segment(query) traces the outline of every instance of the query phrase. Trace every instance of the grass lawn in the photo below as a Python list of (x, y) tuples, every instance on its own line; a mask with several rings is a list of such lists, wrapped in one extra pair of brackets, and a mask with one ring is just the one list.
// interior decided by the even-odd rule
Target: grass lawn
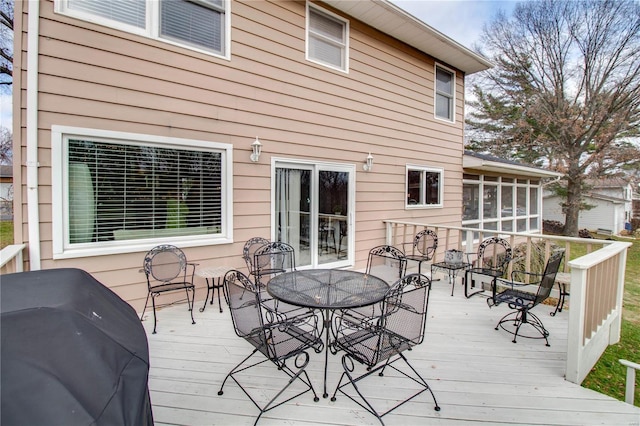
[(9, 221), (0, 221), (0, 249), (1, 249), (13, 243), (13, 222)]
[[(622, 241), (630, 241), (634, 243), (627, 252), (627, 257), (625, 279), (625, 288), (623, 302), (623, 317), (621, 333), (621, 340), (618, 344), (609, 346), (581, 385), (624, 401), (625, 395), (626, 368), (619, 363), (618, 359), (626, 359), (633, 362), (640, 363), (640, 240), (626, 240)], [(640, 406), (640, 372), (636, 372), (635, 395), (634, 405)]]

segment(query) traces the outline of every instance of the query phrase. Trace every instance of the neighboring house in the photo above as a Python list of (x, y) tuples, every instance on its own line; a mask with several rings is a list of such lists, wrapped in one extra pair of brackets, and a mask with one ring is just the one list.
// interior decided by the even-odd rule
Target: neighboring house
[(13, 219), (13, 168), (11, 165), (0, 165), (0, 220), (9, 221)]
[[(610, 179), (590, 180), (588, 183), (591, 188), (584, 196), (584, 202), (593, 207), (588, 210), (581, 210), (579, 214), (579, 228), (609, 234), (617, 234), (629, 227), (633, 214), (633, 202), (634, 194), (632, 182), (619, 178), (608, 178)], [(547, 191), (544, 195), (544, 219), (558, 221), (564, 224), (565, 214), (562, 205), (564, 199), (553, 193)]]
[(548, 179), (559, 179), (563, 174), (502, 159), (494, 156), (465, 151), (463, 161), (464, 174), (463, 179), (463, 208), (462, 225), (466, 227), (513, 232), (542, 233), (542, 205), (543, 183)]
[[(199, 264), (243, 268), (242, 244), (254, 235), (283, 240), (295, 246), (298, 267), (365, 267), (368, 249), (385, 241), (385, 218), (460, 226), (463, 201), (464, 76), (489, 68), (491, 63), (386, 1), (206, 1), (83, 2), (59, 0), (36, 2), (16, 2), (14, 77), (14, 126), (16, 163), (25, 168), (15, 172), (17, 243), (28, 243), (25, 269), (76, 267), (89, 271), (140, 311), (148, 290), (140, 270), (145, 252), (157, 244), (173, 244), (185, 250), (189, 260)], [(254, 144), (260, 155), (251, 155)]]

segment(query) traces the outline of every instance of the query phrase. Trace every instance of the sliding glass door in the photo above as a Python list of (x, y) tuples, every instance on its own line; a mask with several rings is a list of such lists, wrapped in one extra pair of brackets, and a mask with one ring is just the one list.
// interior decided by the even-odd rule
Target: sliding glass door
[(274, 216), (274, 239), (292, 244), (296, 252), (296, 264), (298, 268), (311, 267), (337, 267), (353, 265), (353, 215), (355, 195), (355, 167), (335, 164), (299, 162), (286, 162), (276, 161), (275, 165), (273, 198)]

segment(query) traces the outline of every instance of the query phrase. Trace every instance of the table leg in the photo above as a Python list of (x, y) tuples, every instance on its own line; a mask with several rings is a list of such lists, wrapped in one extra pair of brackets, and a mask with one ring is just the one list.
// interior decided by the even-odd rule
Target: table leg
[[(222, 313), (223, 311), (221, 303), (221, 299), (220, 294), (222, 286), (221, 282), (221, 277), (218, 277), (218, 283), (216, 287), (217, 289), (218, 294), (219, 312)], [(213, 293), (212, 295), (212, 304), (213, 302)]]
[(329, 342), (329, 336), (330, 330), (331, 320), (329, 316), (329, 311), (330, 310), (326, 309), (322, 311), (324, 327), (325, 327), (325, 358), (324, 375), (324, 379), (323, 398), (328, 398), (327, 387), (327, 368), (328, 364)]
[[(214, 290), (213, 289), (213, 288), (209, 283), (209, 278), (205, 278), (206, 283), (207, 287), (207, 292), (204, 303), (203, 307), (199, 309), (199, 312), (203, 312), (205, 310), (207, 301), (209, 298), (210, 291)], [(211, 303), (213, 303), (213, 295), (212, 293)]]

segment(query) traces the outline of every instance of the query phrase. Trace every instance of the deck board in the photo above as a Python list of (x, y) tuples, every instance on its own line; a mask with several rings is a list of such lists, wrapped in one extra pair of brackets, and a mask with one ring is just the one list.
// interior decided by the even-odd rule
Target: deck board
[[(388, 426), (421, 424), (440, 425), (483, 423), (494, 425), (566, 425), (603, 424), (640, 425), (640, 409), (564, 380), (567, 340), (568, 310), (551, 317), (552, 306), (537, 306), (535, 311), (550, 331), (550, 347), (546, 347), (543, 340), (519, 339), (515, 345), (509, 333), (494, 330), (495, 323), (509, 310), (505, 305), (489, 309), (481, 295), (465, 299), (458, 285), (452, 298), (450, 286), (443, 281), (435, 281), (431, 295), (424, 343), (405, 354), (432, 387), (442, 409), (436, 412), (428, 392), (383, 418)], [(228, 310), (219, 313), (216, 305), (208, 305), (204, 312), (194, 312), (196, 324), (192, 325), (185, 305), (166, 308), (158, 313), (158, 333), (152, 335), (153, 319), (149, 314), (143, 323), (148, 335), (151, 361), (149, 384), (156, 425), (252, 425), (259, 412), (233, 381), (226, 383), (222, 397), (217, 395), (221, 382), (231, 368), (253, 349), (250, 345), (235, 335)], [(378, 425), (377, 419), (343, 396), (334, 402), (320, 397), (320, 402), (314, 403), (309, 393), (264, 414), (259, 425)], [(251, 372), (249, 391), (262, 398), (277, 388), (283, 374), (268, 364)], [(404, 387), (391, 379), (367, 385), (367, 391), (378, 404), (385, 404)], [(322, 393), (323, 354), (313, 354), (307, 370), (318, 394)], [(341, 374), (340, 356), (329, 356), (329, 388), (331, 393)]]

